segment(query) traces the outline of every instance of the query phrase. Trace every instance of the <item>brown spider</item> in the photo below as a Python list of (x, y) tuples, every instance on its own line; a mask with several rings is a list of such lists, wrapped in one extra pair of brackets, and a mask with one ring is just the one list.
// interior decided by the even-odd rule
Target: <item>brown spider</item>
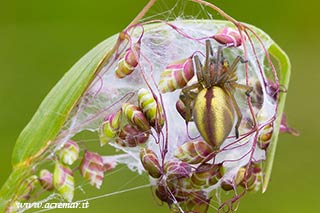
[(235, 127), (236, 138), (240, 137), (238, 129), (242, 119), (242, 115), (239, 107), (234, 97), (234, 93), (237, 88), (245, 90), (247, 97), (252, 90), (252, 87), (236, 83), (238, 79), (236, 73), (237, 64), (241, 61), (242, 63), (246, 62), (238, 55), (230, 67), (228, 60), (223, 56), (222, 47), (218, 47), (216, 57), (214, 57), (212, 47), (209, 40), (206, 40), (206, 58), (203, 66), (198, 56), (194, 56), (194, 66), (196, 71), (198, 82), (186, 87), (182, 89), (180, 96), (180, 100), (185, 104), (185, 121), (194, 121), (198, 130), (206, 142), (212, 145), (215, 149), (219, 147), (229, 134), (234, 124), (234, 110), (237, 115), (237, 121)]

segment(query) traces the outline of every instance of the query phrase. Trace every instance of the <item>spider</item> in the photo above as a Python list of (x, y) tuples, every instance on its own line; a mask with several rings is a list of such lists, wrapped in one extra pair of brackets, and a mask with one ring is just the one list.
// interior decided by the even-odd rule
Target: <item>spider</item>
[(186, 87), (182, 89), (180, 96), (180, 100), (185, 104), (185, 118), (186, 122), (190, 121), (194, 121), (198, 130), (205, 141), (211, 145), (214, 149), (218, 148), (227, 137), (231, 131), (234, 124), (235, 116), (235, 111), (237, 116), (237, 121), (235, 125), (235, 134), (237, 139), (239, 136), (239, 127), (242, 119), (242, 115), (240, 109), (234, 96), (234, 93), (237, 88), (247, 91), (245, 93), (248, 97), (253, 88), (251, 87), (237, 83), (236, 69), (239, 62), (246, 63), (241, 56), (237, 56), (230, 66), (228, 60), (224, 58), (221, 45), (217, 50), (216, 57), (214, 57), (213, 50), (209, 40), (206, 40), (206, 53), (204, 66), (197, 55), (194, 56), (193, 62), (196, 72), (198, 82)]

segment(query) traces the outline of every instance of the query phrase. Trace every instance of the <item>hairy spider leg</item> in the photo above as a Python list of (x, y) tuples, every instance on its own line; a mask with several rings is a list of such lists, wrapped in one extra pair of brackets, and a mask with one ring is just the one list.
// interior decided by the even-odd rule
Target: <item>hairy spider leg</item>
[(192, 114), (191, 110), (193, 106), (192, 102), (193, 102), (197, 95), (197, 93), (192, 91), (194, 89), (199, 88), (197, 89), (201, 88), (201, 84), (199, 83), (195, 83), (195, 84), (188, 86), (182, 89), (182, 91), (180, 95), (180, 99), (184, 104), (186, 108), (186, 114), (185, 118), (187, 122), (193, 120), (192, 118)]
[(237, 122), (235, 126), (235, 132), (236, 138), (239, 138), (239, 130), (238, 130), (241, 123), (242, 118), (242, 114), (240, 109), (238, 105), (236, 99), (235, 101), (234, 95), (229, 92), (235, 89), (233, 88), (229, 88), (232, 87), (230, 84), (225, 84), (225, 88), (226, 87), (224, 90), (230, 98), (232, 102), (232, 103), (237, 115)]

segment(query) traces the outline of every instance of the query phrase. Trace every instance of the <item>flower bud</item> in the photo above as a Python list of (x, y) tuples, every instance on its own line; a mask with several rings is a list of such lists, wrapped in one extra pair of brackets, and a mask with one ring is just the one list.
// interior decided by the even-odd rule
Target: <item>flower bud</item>
[(130, 124), (137, 127), (138, 129), (142, 131), (146, 131), (150, 130), (150, 126), (148, 121), (143, 113), (140, 109), (140, 108), (132, 104), (126, 103), (125, 102), (122, 106), (122, 110), (125, 116)]
[(224, 45), (237, 47), (241, 45), (242, 43), (241, 35), (240, 34), (238, 30), (235, 30), (228, 27), (225, 27), (220, 30), (219, 30), (217, 34), (212, 37), (218, 42)]
[(143, 148), (140, 153), (140, 159), (143, 166), (150, 176), (154, 178), (160, 178), (162, 174), (161, 171), (161, 167), (157, 156), (153, 151), (149, 149)]
[(62, 149), (58, 151), (58, 156), (61, 162), (65, 163), (63, 164), (71, 165), (77, 160), (79, 155), (80, 149), (78, 145), (75, 141), (69, 140), (64, 144), (64, 145)]
[(115, 113), (110, 115), (102, 125), (100, 129), (100, 145), (102, 146), (104, 145), (115, 138), (119, 133), (119, 130), (121, 122), (122, 114), (122, 110), (120, 109)]
[(259, 134), (258, 140), (258, 144), (261, 149), (267, 149), (271, 141), (273, 133), (273, 126), (274, 125), (271, 124), (267, 125), (263, 128)]
[(243, 180), (240, 185), (246, 189), (246, 190), (251, 191), (257, 191), (261, 182), (261, 171), (262, 173), (261, 165), (257, 164), (251, 164), (248, 170), (245, 175)]
[(218, 165), (203, 163), (205, 164), (201, 164), (193, 173), (191, 177), (192, 182), (194, 186), (201, 187), (208, 187), (213, 185), (217, 183), (222, 176), (220, 172), (221, 164), (216, 164)]
[[(188, 120), (186, 120), (186, 115), (187, 117), (186, 113), (187, 115), (186, 110), (186, 106), (183, 101), (179, 99), (176, 103), (176, 108), (179, 113), (183, 119), (185, 119), (187, 122)], [(190, 113), (191, 115), (191, 112)]]
[(190, 81), (194, 75), (194, 69), (193, 64), (191, 56), (190, 58), (185, 59), (175, 64), (168, 65), (164, 71), (160, 74), (160, 77), (159, 88), (162, 93), (171, 92), (183, 87), (187, 85), (188, 81)]
[(170, 180), (175, 179), (187, 177), (190, 177), (191, 171), (191, 166), (188, 164), (184, 162), (171, 161), (167, 161), (164, 166), (164, 171), (167, 177), (168, 182), (170, 182)]
[(104, 177), (104, 170), (105, 170), (103, 161), (102, 157), (98, 154), (93, 152), (87, 151), (84, 154), (84, 156), (80, 165), (80, 172), (83, 177), (93, 186), (94, 186), (99, 189), (101, 187)]
[(54, 187), (60, 194), (63, 198), (69, 202), (71, 202), (73, 198), (74, 194), (74, 179), (72, 170), (66, 165), (63, 164), (58, 161), (56, 161), (53, 177), (53, 183)]
[(226, 180), (222, 181), (221, 185), (222, 189), (226, 190), (224, 191), (229, 191), (233, 189), (239, 185), (244, 179), (245, 173), (246, 173), (246, 169), (247, 168), (243, 167), (239, 169), (237, 173), (234, 177), (232, 182), (231, 182), (228, 180)]
[(48, 191), (50, 191), (54, 189), (53, 182), (53, 180), (52, 173), (45, 169), (42, 169), (40, 172), (39, 179), (40, 183), (43, 188), (44, 189)]
[(163, 111), (161, 105), (157, 103), (153, 96), (151, 92), (143, 88), (141, 88), (138, 92), (138, 103), (140, 108), (143, 112), (149, 122), (151, 126), (157, 128), (158, 132), (161, 130), (164, 124), (164, 118)]
[(180, 160), (187, 163), (192, 164), (197, 164), (206, 161), (210, 160), (210, 158), (207, 158), (213, 151), (210, 145), (209, 145), (205, 142), (201, 140), (197, 141), (192, 141), (185, 143), (177, 148), (174, 153), (174, 156)]
[(128, 124), (124, 126), (120, 132), (119, 136), (120, 137), (116, 139), (116, 143), (124, 147), (135, 147), (139, 145), (140, 144), (145, 144), (149, 137), (149, 132), (143, 132), (137, 129), (131, 125), (129, 124)]
[(116, 77), (121, 78), (123, 78), (131, 74), (137, 66), (139, 61), (140, 55), (140, 42), (137, 42), (134, 47), (134, 52), (133, 49), (132, 48), (128, 48), (125, 53), (123, 58), (119, 60), (118, 65), (116, 68), (115, 73)]

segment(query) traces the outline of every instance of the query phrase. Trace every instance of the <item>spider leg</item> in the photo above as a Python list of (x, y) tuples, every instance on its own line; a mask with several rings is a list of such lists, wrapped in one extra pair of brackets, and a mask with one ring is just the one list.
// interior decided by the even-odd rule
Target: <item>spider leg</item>
[(186, 114), (185, 118), (187, 122), (190, 121), (192, 121), (192, 108), (193, 102), (197, 95), (197, 93), (192, 91), (194, 89), (201, 87), (201, 84), (199, 83), (195, 83), (195, 84), (188, 86), (182, 89), (180, 96), (180, 99), (184, 104), (186, 108), (185, 107)]
[(250, 96), (250, 94), (253, 90), (253, 87), (244, 85), (243, 84), (239, 84), (234, 82), (235, 83), (230, 84), (234, 87), (237, 88), (244, 90), (245, 90), (245, 94), (248, 96)]
[(198, 82), (203, 82), (204, 80), (204, 78), (202, 70), (202, 64), (198, 56), (196, 54), (194, 57), (194, 62), (196, 70), (196, 74), (197, 76)]
[(226, 72), (223, 73), (219, 76), (218, 81), (218, 82), (222, 82), (226, 81), (227, 78), (234, 72), (235, 72), (237, 66), (239, 62), (243, 60), (241, 56), (237, 56), (236, 58)]
[(211, 65), (211, 57), (209, 56), (213, 56), (213, 50), (211, 45), (210, 40), (206, 40), (206, 53), (205, 66), (204, 66), (202, 71), (203, 73), (205, 85), (205, 87), (210, 87), (212, 85), (212, 81), (213, 77), (210, 71)]
[(226, 88), (225, 90), (230, 98), (231, 98), (231, 100), (237, 115), (237, 122), (235, 126), (235, 132), (236, 138), (239, 138), (239, 129), (241, 122), (242, 118), (242, 114), (240, 109), (237, 103), (237, 102), (234, 97), (233, 94), (231, 94), (229, 90), (231, 89), (229, 85), (228, 87), (226, 84)]

